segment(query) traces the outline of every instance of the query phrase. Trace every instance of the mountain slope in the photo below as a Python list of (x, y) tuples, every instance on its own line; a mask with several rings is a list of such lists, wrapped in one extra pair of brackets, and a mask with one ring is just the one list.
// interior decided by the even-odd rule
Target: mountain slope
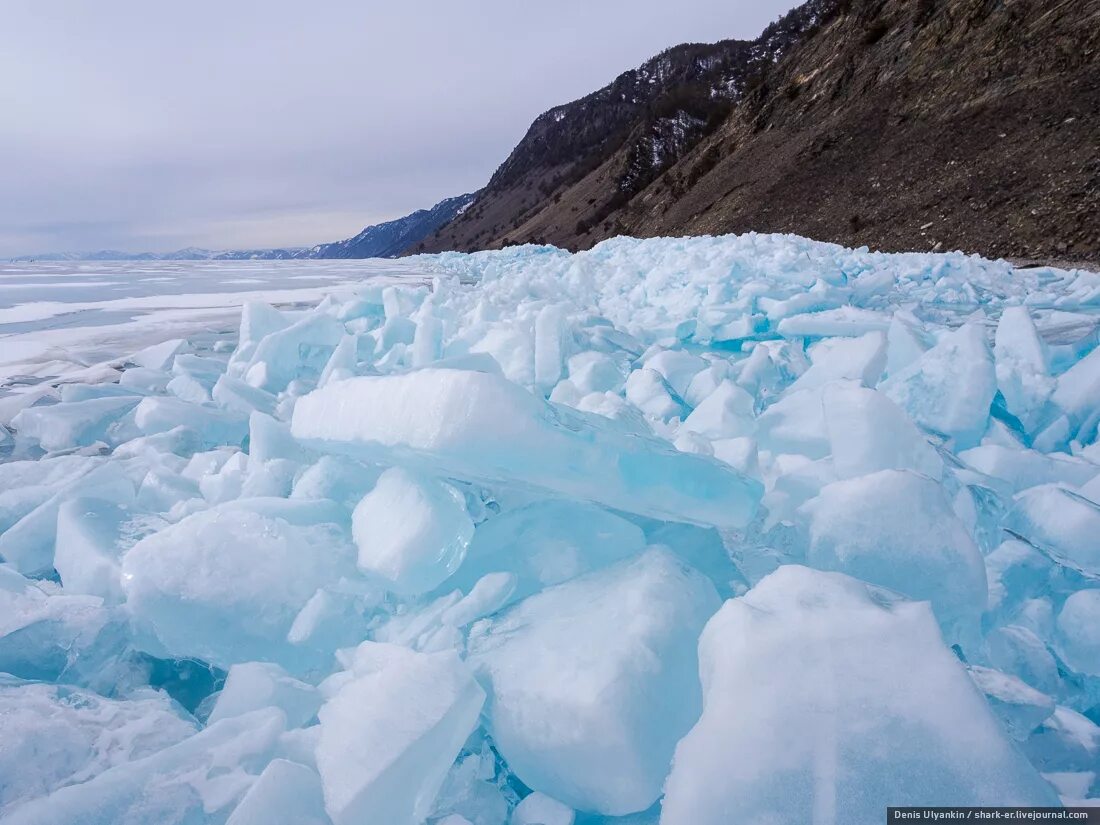
[(320, 245), (311, 249), (310, 258), (354, 258), (395, 257), (411, 246), (415, 245), (463, 212), (475, 198), (475, 194), (471, 193), (445, 199), (429, 209), (419, 210), (399, 219), (367, 227), (357, 235), (344, 241)]
[[(540, 226), (538, 215), (570, 193), (573, 197), (553, 213), (585, 212), (590, 222), (596, 213), (620, 207), (727, 118), (753, 75), (782, 56), (830, 8), (834, 0), (811, 0), (768, 28), (756, 41), (725, 40), (714, 44), (686, 44), (670, 48), (633, 70), (627, 71), (603, 88), (579, 100), (549, 110), (535, 120), (525, 136), (492, 177), (469, 210), (409, 252), (484, 248), (527, 239), (517, 228)], [(546, 235), (549, 240), (565, 238), (582, 218), (576, 217)], [(605, 169), (608, 158), (621, 159), (614, 169)], [(573, 208), (572, 199), (590, 208)]]
[[(542, 116), (465, 215), (428, 240), (424, 248), (477, 249), (533, 240), (582, 249), (616, 233), (643, 236), (759, 231), (794, 232), (825, 240), (888, 249), (956, 248), (1000, 256), (1100, 259), (1100, 148), (1100, 0), (816, 0), (795, 10), (752, 44), (728, 42), (709, 47), (692, 46), (695, 71), (681, 70), (675, 85), (663, 87), (659, 98), (669, 103), (662, 115), (636, 110), (626, 139), (588, 140), (583, 163), (572, 161), (573, 176), (556, 182), (548, 171), (562, 165), (560, 144), (538, 139), (558, 112), (583, 111), (589, 122), (599, 123), (605, 109), (618, 107), (605, 90)], [(728, 100), (727, 112), (699, 129), (690, 101), (706, 96)], [(516, 201), (517, 180), (527, 191), (526, 203)], [(616, 81), (645, 72), (654, 61)], [(698, 67), (723, 60), (722, 69)], [(543, 192), (532, 183), (551, 180)]]

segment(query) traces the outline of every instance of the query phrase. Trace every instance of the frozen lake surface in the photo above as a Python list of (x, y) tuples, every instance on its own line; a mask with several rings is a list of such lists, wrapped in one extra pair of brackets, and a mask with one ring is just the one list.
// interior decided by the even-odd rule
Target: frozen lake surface
[(0, 386), (16, 376), (24, 379), (54, 377), (123, 355), (147, 344), (176, 337), (235, 335), (242, 304), (257, 299), (284, 308), (314, 304), (328, 294), (344, 292), (370, 282), (423, 282), (429, 278), (423, 265), (391, 260), (358, 260), (354, 261), (216, 261), (95, 262), (40, 262), (0, 264)]

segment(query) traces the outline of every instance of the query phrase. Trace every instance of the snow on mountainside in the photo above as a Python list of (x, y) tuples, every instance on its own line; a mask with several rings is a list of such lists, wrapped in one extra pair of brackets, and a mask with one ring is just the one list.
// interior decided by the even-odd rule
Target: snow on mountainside
[(6, 825), (299, 822), (320, 825), (549, 825), (727, 825), (731, 822), (881, 822), (886, 805), (1056, 805), (1100, 798), (1100, 545), (1100, 275), (950, 254), (882, 254), (783, 235), (608, 241), (575, 255), (549, 246), (411, 257), (399, 263), (430, 283), (350, 282), (315, 305), (283, 310), (247, 302), (234, 339), (167, 340), (0, 401), (0, 816)]
[(310, 252), (311, 258), (381, 258), (396, 257), (405, 250), (418, 244), (426, 237), (465, 211), (477, 195), (471, 193), (445, 199), (429, 209), (419, 210), (399, 219), (368, 227), (352, 238), (342, 241), (314, 247)]

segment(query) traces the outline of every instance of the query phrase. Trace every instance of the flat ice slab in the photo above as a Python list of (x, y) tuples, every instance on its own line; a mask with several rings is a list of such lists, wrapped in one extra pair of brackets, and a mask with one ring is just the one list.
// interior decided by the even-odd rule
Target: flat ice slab
[(762, 491), (759, 484), (715, 460), (677, 452), (661, 442), (621, 432), (602, 418), (545, 403), (500, 376), (473, 371), (425, 369), (403, 375), (353, 378), (324, 387), (298, 400), (291, 422), (294, 436), (318, 448), (436, 467), (447, 475), (474, 481), (503, 481), (560, 495), (584, 499), (634, 513), (726, 527), (743, 527), (751, 519)]

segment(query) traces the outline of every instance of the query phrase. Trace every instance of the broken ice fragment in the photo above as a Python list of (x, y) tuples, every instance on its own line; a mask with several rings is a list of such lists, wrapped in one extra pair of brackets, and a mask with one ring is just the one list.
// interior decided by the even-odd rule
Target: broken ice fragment
[(86, 782), (111, 767), (142, 758), (194, 735), (197, 724), (177, 709), (165, 695), (148, 689), (128, 699), (110, 699), (74, 687), (22, 681), (0, 674), (0, 751), (0, 814), (20, 802), (45, 795), (65, 785)]
[(475, 528), (466, 510), (462, 495), (451, 486), (431, 478), (421, 477), (400, 468), (392, 468), (382, 473), (375, 486), (356, 506), (352, 519), (353, 533), (358, 549), (358, 565), (361, 570), (380, 577), (392, 591), (406, 595), (414, 595), (431, 590), (448, 577), (461, 563)]
[(277, 707), (285, 713), (288, 728), (302, 727), (314, 717), (321, 704), (321, 698), (316, 688), (292, 677), (276, 664), (264, 662), (249, 662), (231, 666), (223, 686), (208, 720), (209, 725), (222, 719), (236, 716), (267, 707)]
[(885, 469), (912, 470), (939, 481), (943, 472), (943, 461), (924, 435), (896, 404), (883, 394), (874, 390), (847, 384), (835, 383), (823, 390), (822, 401), (834, 468), (839, 478), (850, 478)]
[(1055, 387), (1055, 381), (1049, 375), (1048, 355), (1026, 307), (1006, 307), (997, 326), (994, 348), (996, 376), (998, 388), (1005, 400), (1007, 410), (1021, 422), (1027, 432), (1034, 432), (1041, 422), (1046, 404)]
[(129, 356), (128, 360), (141, 367), (156, 370), (166, 370), (170, 368), (176, 355), (187, 350), (187, 341), (180, 339), (171, 339), (147, 347)]
[(343, 677), (320, 712), (321, 730), (316, 752), (318, 770), (323, 783), (326, 809), (334, 824), (386, 823), (390, 825), (418, 825), (427, 817), (452, 762), (475, 725), (486, 695), (454, 653), (423, 654), (393, 646), (367, 642), (356, 653), (352, 671)]
[(11, 422), (19, 437), (36, 440), (44, 450), (51, 451), (89, 445), (105, 439), (108, 426), (135, 406), (140, 399), (136, 397), (117, 397), (90, 400), (27, 408), (18, 413)]
[(1060, 563), (1090, 576), (1100, 575), (1100, 543), (1096, 540), (1100, 532), (1100, 505), (1070, 491), (1054, 485), (1043, 485), (1026, 490), (1016, 496), (1014, 507), (1004, 519), (1005, 528), (1042, 550)]
[(991, 708), (1001, 720), (1010, 736), (1017, 741), (1024, 741), (1033, 730), (1055, 711), (1054, 700), (1013, 676), (993, 669), (973, 665), (969, 669), (971, 677), (990, 703)]
[(933, 431), (955, 439), (959, 447), (965, 448), (977, 444), (986, 428), (997, 382), (992, 355), (986, 342), (983, 330), (975, 324), (968, 324), (950, 333), (913, 363), (888, 378), (881, 386), (882, 391), (903, 408), (915, 422)]
[(57, 546), (54, 565), (65, 587), (73, 592), (102, 596), (106, 601), (118, 603), (122, 600), (119, 563), (122, 535), (131, 516), (128, 511), (110, 502), (92, 498), (77, 498), (66, 501), (59, 507), (57, 519)]
[(630, 512), (685, 521), (733, 527), (748, 524), (762, 492), (760, 485), (712, 459), (681, 453), (660, 440), (622, 433), (603, 418), (549, 405), (500, 376), (470, 371), (426, 369), (402, 375), (354, 378), (326, 386), (300, 399), (293, 412), (293, 435), (320, 449), (413, 462), (454, 478), (506, 482), (589, 500)]
[(641, 529), (623, 518), (591, 504), (565, 501), (541, 501), (494, 516), (478, 525), (463, 563), (447, 586), (468, 592), (486, 574), (502, 571), (513, 572), (516, 577), (515, 589), (509, 600), (520, 600), (540, 590), (640, 553), (645, 545), (645, 537)]
[(1071, 667), (1079, 673), (1100, 676), (1100, 590), (1094, 589), (1076, 591), (1067, 598), (1057, 618), (1057, 627), (1061, 654)]
[(905, 601), (844, 575), (787, 565), (764, 579), (745, 596), (727, 602), (705, 627), (699, 649), (705, 708), (697, 724), (678, 744), (663, 803), (661, 825), (725, 825), (733, 821), (813, 822), (878, 822), (886, 805), (1058, 805), (1057, 796), (1012, 745), (953, 653), (944, 646), (928, 606)]
[(354, 550), (344, 530), (315, 502), (289, 502), (278, 499), (251, 499), (245, 507), (231, 503), (194, 514), (138, 542), (123, 556), (122, 567), (126, 607), (145, 634), (144, 642), (151, 653), (182, 658), (191, 656), (224, 668), (243, 661), (274, 660), (295, 671), (324, 661), (324, 655), (290, 645), (285, 639), (296, 615), (319, 587), (353, 571)]
[(516, 808), (513, 813), (510, 825), (573, 825), (575, 818), (575, 812), (569, 807), (546, 795), (539, 792), (534, 792), (524, 798)]
[(114, 825), (148, 825), (152, 823), (189, 823), (225, 817), (255, 781), (256, 776), (268, 762), (283, 730), (282, 714), (273, 708), (218, 722), (196, 734), (141, 759), (115, 765), (82, 784), (69, 785), (15, 808), (5, 819), (5, 825), (84, 825), (88, 823), (110, 823)]
[(908, 471), (886, 470), (858, 478), (836, 482), (825, 487), (817, 498), (804, 505), (801, 512), (809, 518), (810, 544), (807, 563), (821, 569), (836, 570), (900, 592), (914, 599), (928, 599), (952, 642), (965, 630), (973, 630), (985, 604), (987, 588), (984, 565), (980, 552), (938, 485), (929, 478)]
[(513, 772), (528, 786), (580, 810), (616, 815), (645, 810), (658, 798), (676, 741), (689, 729), (701, 710), (693, 640), (720, 601), (710, 582), (663, 550), (651, 550), (642, 556), (553, 587), (516, 604), (504, 613), (473, 626), (469, 643), (470, 660), (484, 676), (491, 693), (489, 723), (494, 741)]
[(256, 780), (226, 821), (226, 825), (274, 825), (279, 822), (288, 825), (331, 825), (325, 812), (321, 782), (316, 772), (309, 767), (283, 759), (273, 759)]

